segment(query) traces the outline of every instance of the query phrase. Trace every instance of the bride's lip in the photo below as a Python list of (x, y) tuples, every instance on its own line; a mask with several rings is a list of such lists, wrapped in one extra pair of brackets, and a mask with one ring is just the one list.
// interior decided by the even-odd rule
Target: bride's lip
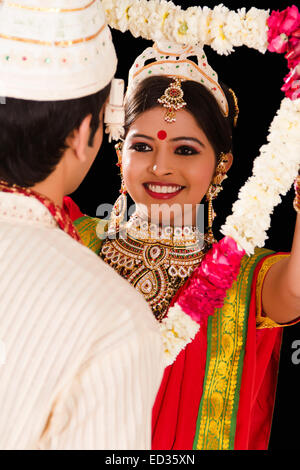
[[(179, 194), (184, 188), (185, 187), (174, 183), (151, 182), (148, 182), (143, 184), (144, 187), (147, 193), (153, 198), (158, 199), (162, 199), (164, 200), (172, 198)], [(174, 191), (171, 191), (173, 187)], [(158, 190), (161, 188), (161, 191)]]

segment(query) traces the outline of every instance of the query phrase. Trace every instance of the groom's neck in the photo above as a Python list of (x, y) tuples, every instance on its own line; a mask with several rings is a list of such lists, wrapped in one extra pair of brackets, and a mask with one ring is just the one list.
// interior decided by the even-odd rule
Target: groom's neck
[(38, 192), (44, 196), (51, 200), (57, 205), (63, 208), (63, 199), (65, 195), (65, 187), (66, 183), (64, 179), (64, 175), (63, 166), (59, 163), (54, 171), (43, 181), (38, 183), (31, 187), (31, 189)]

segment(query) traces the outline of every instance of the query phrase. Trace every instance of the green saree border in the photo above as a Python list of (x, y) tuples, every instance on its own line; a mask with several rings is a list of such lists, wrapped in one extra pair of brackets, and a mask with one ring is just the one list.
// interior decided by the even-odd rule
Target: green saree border
[(108, 221), (96, 218), (86, 216), (82, 216), (73, 222), (84, 245), (90, 249), (98, 255), (100, 254), (101, 248), (106, 237), (106, 233), (108, 225)]
[(263, 258), (273, 253), (269, 250), (258, 248), (253, 256), (243, 258), (239, 275), (237, 279), (227, 294), (223, 307), (216, 310), (215, 314), (208, 319), (207, 334), (207, 357), (202, 397), (200, 402), (193, 448), (197, 450), (229, 450), (234, 448), (235, 433), (241, 383), (248, 322), (248, 313), (250, 301), (252, 279), (256, 265)]

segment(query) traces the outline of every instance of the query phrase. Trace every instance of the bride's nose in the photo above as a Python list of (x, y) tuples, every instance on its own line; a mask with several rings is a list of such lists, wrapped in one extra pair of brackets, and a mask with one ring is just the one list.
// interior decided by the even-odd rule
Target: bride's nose
[(172, 168), (170, 159), (167, 154), (167, 153), (161, 150), (157, 152), (156, 152), (151, 162), (150, 161), (149, 172), (156, 176), (160, 176), (169, 175), (173, 173), (173, 169)]

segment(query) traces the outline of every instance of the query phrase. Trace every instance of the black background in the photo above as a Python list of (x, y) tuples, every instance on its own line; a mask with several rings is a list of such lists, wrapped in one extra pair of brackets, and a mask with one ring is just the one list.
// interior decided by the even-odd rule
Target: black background
[[(260, 147), (265, 144), (269, 126), (280, 104), (283, 94), (280, 90), (284, 77), (288, 72), (286, 61), (282, 55), (267, 52), (264, 54), (246, 47), (236, 48), (235, 52), (227, 56), (221, 56), (206, 46), (205, 50), (209, 62), (217, 72), (221, 80), (234, 89), (239, 99), (240, 115), (238, 124), (233, 137), (234, 164), (224, 185), (224, 189), (215, 205), (217, 214), (216, 229), (222, 225), (231, 211), (232, 204), (236, 200), (238, 191), (251, 174), (254, 157), (258, 156)], [(277, 395), (270, 444), (270, 449), (300, 449), (298, 426), (300, 419), (300, 407), (298, 398), (300, 365), (293, 364), (291, 358), (293, 351), (292, 346), (293, 340), (300, 340), (300, 324), (284, 328)], [(95, 216), (98, 205), (102, 203), (113, 203), (119, 194), (120, 182), (113, 145), (108, 143), (105, 137), (100, 153), (86, 179), (72, 196), (84, 213)], [(282, 204), (276, 208), (272, 217), (272, 226), (269, 231), (265, 246), (276, 251), (290, 251), (296, 217), (292, 205), (294, 195), (292, 189), (283, 199)], [(151, 42), (141, 39), (134, 39), (130, 33), (125, 34), (112, 30), (113, 37), (119, 59), (118, 70), (116, 76), (127, 81), (128, 71), (135, 59)], [(240, 2), (223, 1), (224, 5), (233, 10), (243, 7), (249, 9), (253, 6), (261, 9), (282, 10), (293, 3), (278, 1), (258, 1), (246, 2), (241, 0)], [(186, 7), (196, 5), (213, 7), (221, 3), (209, 0), (203, 3), (193, 1), (189, 2), (181, 0), (173, 3)]]

